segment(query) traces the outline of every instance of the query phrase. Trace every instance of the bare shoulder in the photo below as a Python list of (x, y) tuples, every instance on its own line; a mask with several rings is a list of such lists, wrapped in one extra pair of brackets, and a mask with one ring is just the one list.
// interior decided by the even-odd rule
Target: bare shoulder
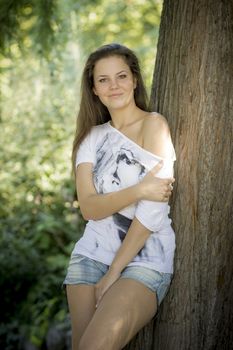
[(145, 133), (150, 132), (160, 132), (158, 131), (168, 132), (170, 135), (169, 127), (166, 118), (162, 115), (156, 112), (150, 112), (152, 113), (148, 113), (148, 115), (144, 118), (144, 122), (143, 129)]
[(143, 127), (143, 147), (147, 150), (161, 157), (166, 158), (173, 158), (174, 154), (174, 148), (172, 144), (169, 127), (167, 121), (165, 117), (158, 113), (154, 112), (149, 114), (144, 118)]

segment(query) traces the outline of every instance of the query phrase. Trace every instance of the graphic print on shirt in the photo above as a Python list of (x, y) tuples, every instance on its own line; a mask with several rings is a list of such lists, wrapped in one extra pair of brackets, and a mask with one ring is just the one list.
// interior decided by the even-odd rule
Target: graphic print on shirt
[(118, 230), (118, 234), (121, 241), (121, 242), (123, 241), (130, 226), (132, 222), (132, 220), (123, 215), (119, 213), (116, 213), (111, 216), (113, 216), (113, 220)]
[[(118, 235), (122, 243), (127, 233), (132, 222), (132, 220), (123, 215), (119, 214), (121, 213), (117, 213), (112, 215), (113, 216), (113, 220), (116, 226), (118, 231)], [(145, 258), (148, 259), (149, 257), (154, 255), (154, 249), (152, 252), (149, 244), (146, 242), (145, 246), (138, 252), (137, 256), (141, 258)], [(151, 236), (151, 240), (154, 240), (154, 244), (158, 245), (158, 242), (156, 242), (156, 236), (155, 238), (152, 234)]]
[[(133, 185), (137, 183), (145, 176), (146, 170), (145, 166), (140, 162), (138, 158), (131, 149), (127, 146), (127, 142), (123, 143), (119, 149), (119, 144), (123, 142), (119, 134), (113, 133), (107, 133), (105, 136), (97, 146), (96, 155), (96, 163), (94, 169), (94, 183), (98, 193), (106, 193), (118, 191), (125, 188)], [(112, 217), (118, 231), (118, 235), (122, 243), (132, 221), (131, 219), (119, 213), (115, 213)]]
[(127, 143), (123, 144), (119, 149), (119, 144), (122, 143), (119, 135), (115, 133), (107, 133), (103, 139), (97, 147), (96, 154), (96, 164), (94, 168), (94, 182), (98, 193), (106, 193), (116, 191), (128, 187), (137, 183), (142, 179), (146, 172), (145, 166), (141, 164), (138, 158), (128, 146), (127, 148)]

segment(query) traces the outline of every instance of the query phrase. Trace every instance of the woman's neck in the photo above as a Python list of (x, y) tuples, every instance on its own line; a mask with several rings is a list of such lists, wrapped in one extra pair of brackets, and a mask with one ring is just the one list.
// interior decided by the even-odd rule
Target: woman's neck
[(111, 116), (111, 125), (117, 129), (120, 130), (125, 128), (126, 127), (131, 125), (140, 120), (145, 116), (146, 112), (142, 110), (135, 105), (130, 105), (123, 109), (118, 109), (109, 111)]

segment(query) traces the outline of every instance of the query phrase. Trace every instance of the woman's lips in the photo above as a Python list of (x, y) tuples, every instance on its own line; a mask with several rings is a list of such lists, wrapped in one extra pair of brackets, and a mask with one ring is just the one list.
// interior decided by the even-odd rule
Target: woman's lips
[(120, 94), (113, 94), (109, 95), (110, 98), (114, 97), (112, 98), (117, 97), (118, 97), (122, 96), (121, 92)]

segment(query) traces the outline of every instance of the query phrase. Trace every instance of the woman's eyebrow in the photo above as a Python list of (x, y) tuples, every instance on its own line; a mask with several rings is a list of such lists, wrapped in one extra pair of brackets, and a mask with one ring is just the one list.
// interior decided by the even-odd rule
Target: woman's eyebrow
[[(122, 71), (116, 73), (116, 75), (118, 75), (124, 72), (124, 73), (128, 73), (127, 72), (126, 70), (122, 70)], [(108, 77), (108, 75), (106, 74), (101, 74), (96, 77)]]
[(128, 73), (127, 72), (126, 70), (123, 70), (115, 74), (120, 74), (124, 72), (124, 73)]

